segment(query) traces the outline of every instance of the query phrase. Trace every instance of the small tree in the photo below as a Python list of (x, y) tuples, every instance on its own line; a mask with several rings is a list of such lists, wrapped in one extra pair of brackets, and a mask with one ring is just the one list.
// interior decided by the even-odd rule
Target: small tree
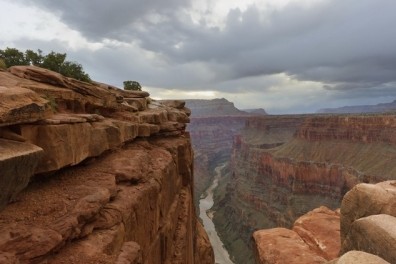
[(124, 81), (123, 83), (124, 85), (124, 89), (127, 90), (142, 91), (142, 88), (139, 82), (135, 81), (133, 81), (127, 80), (129, 81)]
[(29, 63), (28, 62), (25, 57), (23, 52), (21, 52), (17, 49), (13, 48), (8, 48), (8, 47), (4, 50), (0, 50), (0, 58), (2, 58), (7, 66), (8, 67), (10, 67), (16, 65), (26, 65)]
[(53, 51), (46, 55), (43, 55), (42, 51), (39, 48), (36, 53), (32, 50), (26, 50), (24, 53), (14, 48), (8, 48), (8, 47), (4, 50), (0, 50), (0, 59), (2, 59), (5, 65), (4, 69), (5, 68), (18, 65), (33, 65), (54, 71), (63, 74), (64, 76), (74, 78), (78, 80), (87, 82), (91, 82), (89, 75), (84, 71), (82, 65), (78, 63), (74, 62), (67, 61), (66, 59), (67, 53), (58, 53)]

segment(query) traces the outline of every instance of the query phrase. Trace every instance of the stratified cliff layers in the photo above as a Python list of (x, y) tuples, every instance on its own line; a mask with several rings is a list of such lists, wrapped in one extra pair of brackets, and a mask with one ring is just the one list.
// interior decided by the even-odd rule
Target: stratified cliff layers
[[(245, 263), (249, 252), (253, 252), (251, 244), (252, 234), (254, 230), (278, 227), (290, 228), (297, 218), (318, 207), (325, 206), (333, 210), (339, 207), (344, 194), (359, 182), (374, 183), (389, 179), (396, 179), (396, 115), (369, 115), (317, 116), (303, 115), (301, 116), (273, 116), (249, 118), (241, 135), (235, 137), (231, 163), (230, 178), (215, 198), (215, 208), (214, 221), (226, 246), (238, 263)], [(253, 255), (250, 255), (250, 262), (253, 262)]]
[(125, 91), (100, 83), (83, 83), (44, 69), (30, 66), (9, 68), (9, 72), (0, 72), (0, 263), (187, 263), (214, 263), (213, 251), (205, 232), (196, 218), (193, 202), (193, 157), (189, 135), (185, 130), (185, 124), (189, 122), (189, 111), (181, 101), (169, 101), (161, 103), (151, 100), (146, 92)]

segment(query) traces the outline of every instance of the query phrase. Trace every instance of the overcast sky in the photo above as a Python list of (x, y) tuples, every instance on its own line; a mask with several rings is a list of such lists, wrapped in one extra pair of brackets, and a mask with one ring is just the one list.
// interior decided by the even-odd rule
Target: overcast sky
[(69, 0), (65, 1), (43, 0), (0, 0), (0, 48), (13, 47), (23, 50), (27, 49), (62, 52), (67, 52), (69, 60), (80, 62), (93, 79), (121, 87), (124, 80), (137, 80), (155, 98), (200, 98), (207, 99), (223, 97), (234, 102), (238, 108), (265, 108), (270, 114), (315, 112), (319, 108), (361, 104), (374, 104), (396, 100), (396, 0), (167, 0)]

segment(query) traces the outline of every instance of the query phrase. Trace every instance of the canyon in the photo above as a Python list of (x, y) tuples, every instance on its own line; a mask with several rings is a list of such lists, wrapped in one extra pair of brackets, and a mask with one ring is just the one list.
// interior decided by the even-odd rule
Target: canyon
[[(292, 228), (298, 219), (312, 210), (319, 210), (325, 205), (331, 212), (340, 207), (343, 196), (358, 183), (375, 183), (396, 178), (396, 169), (393, 163), (396, 157), (395, 134), (396, 116), (389, 114), (359, 115), (315, 115), (253, 116), (244, 117), (245, 125), (241, 130), (234, 133), (229, 164), (225, 170), (225, 175), (219, 179), (219, 184), (214, 193), (213, 220), (219, 235), (235, 263), (253, 263), (255, 247), (252, 243), (253, 231), (272, 228)], [(333, 251), (330, 257), (319, 256), (320, 261), (329, 260), (338, 256)], [(339, 236), (340, 230), (335, 228), (331, 236)], [(212, 126), (221, 126), (221, 120), (219, 120)], [(200, 161), (196, 159), (196, 167)]]
[(193, 174), (193, 155), (189, 133), (184, 130), (190, 114), (183, 101), (153, 101), (147, 92), (126, 91), (98, 82), (87, 83), (78, 81), (47, 70), (32, 66), (15, 66), (0, 72), (0, 263), (7, 263), (171, 263), (214, 263), (213, 251), (206, 233), (197, 218), (194, 205)]

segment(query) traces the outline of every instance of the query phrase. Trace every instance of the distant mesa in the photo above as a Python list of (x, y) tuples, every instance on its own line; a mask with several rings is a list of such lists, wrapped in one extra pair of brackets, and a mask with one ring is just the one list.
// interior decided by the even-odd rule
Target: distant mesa
[(326, 108), (318, 110), (317, 113), (376, 113), (391, 112), (395, 112), (396, 110), (396, 100), (392, 101), (394, 102), (386, 103), (382, 103), (375, 105), (366, 105), (350, 106), (346, 106), (338, 108)]
[(251, 114), (263, 115), (267, 115), (268, 113), (262, 108), (259, 108), (255, 109), (243, 109), (241, 110)]
[(183, 100), (186, 102), (186, 106), (191, 109), (192, 113), (192, 117), (203, 117), (224, 116), (247, 115), (263, 115), (267, 114), (264, 109), (259, 109), (241, 110), (236, 108), (233, 103), (229, 101), (224, 98), (208, 100), (204, 99), (193, 99)]

